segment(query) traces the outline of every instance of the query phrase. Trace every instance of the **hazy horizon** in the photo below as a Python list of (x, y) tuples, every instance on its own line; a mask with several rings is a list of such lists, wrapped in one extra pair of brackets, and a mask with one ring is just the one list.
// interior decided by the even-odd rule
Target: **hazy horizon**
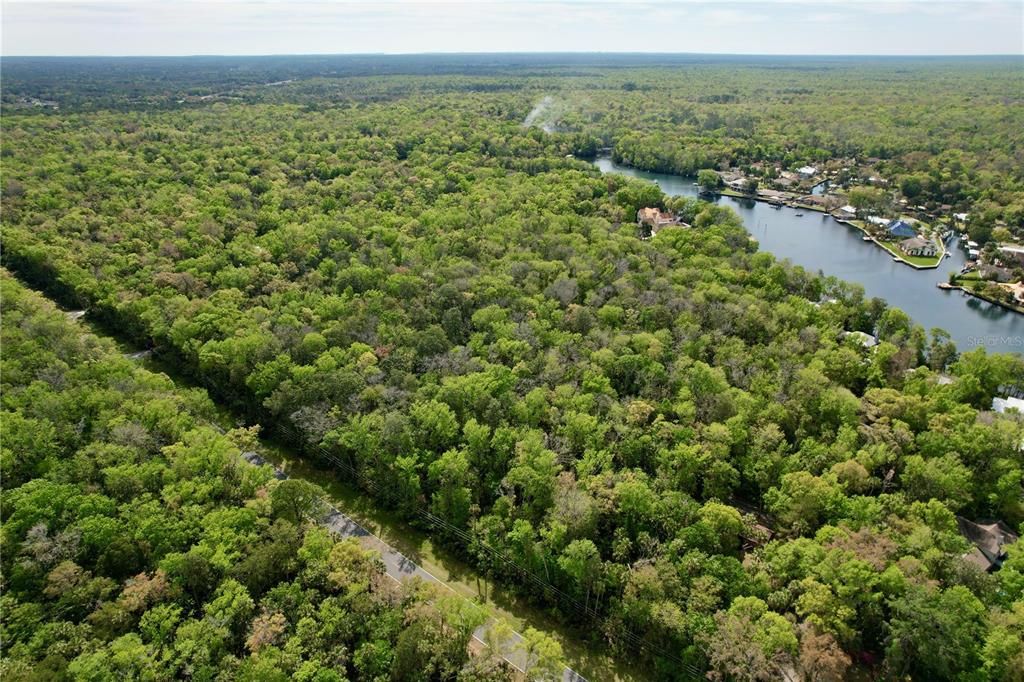
[(964, 0), (938, 3), (921, 0), (871, 0), (854, 4), (829, 0), (765, 0), (761, 2), (706, 2), (699, 0), (627, 3), (602, 0), (492, 0), (488, 2), (435, 2), (428, 0), (387, 0), (377, 3), (319, 0), (286, 3), (278, 0), (228, 0), (175, 2), (100, 0), (7, 0), (3, 2), (2, 56), (109, 57), (263, 56), (561, 53), (654, 54), (764, 56), (1015, 56), (1024, 54), (1024, 3), (1017, 1)]
[(734, 57), (795, 59), (813, 58), (834, 59), (957, 59), (1024, 58), (1024, 53), (973, 53), (969, 54), (947, 53), (922, 54), (844, 53), (816, 53), (812, 54), (788, 53), (683, 52), (573, 51), (538, 50), (507, 50), (503, 51), (455, 51), (449, 52), (433, 51), (411, 52), (314, 52), (231, 54), (223, 53), (162, 54), (3, 54), (1, 58), (14, 59), (161, 59), (246, 58), (359, 57), (474, 56), (545, 56), (600, 56), (605, 55), (619, 57), (637, 56), (650, 57)]

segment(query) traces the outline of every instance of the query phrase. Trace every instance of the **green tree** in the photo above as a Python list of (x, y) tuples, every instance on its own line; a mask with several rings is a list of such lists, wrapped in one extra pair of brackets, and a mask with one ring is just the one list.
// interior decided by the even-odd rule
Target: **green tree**
[(297, 524), (302, 523), (307, 519), (318, 519), (325, 509), (324, 494), (323, 490), (318, 486), (305, 480), (292, 478), (281, 481), (274, 487), (271, 493), (271, 502), (274, 513), (292, 521)]
[(466, 526), (470, 517), (471, 497), (470, 482), (470, 466), (465, 454), (457, 450), (448, 450), (439, 459), (429, 465), (429, 475), (434, 491), (431, 498), (431, 507), (432, 511), (460, 528)]
[(781, 615), (769, 610), (764, 602), (754, 597), (738, 597), (727, 611), (717, 613), (714, 618), (715, 628), (713, 633), (708, 635), (706, 645), (714, 679), (765, 680), (777, 678), (783, 668), (791, 665), (798, 648), (798, 641), (792, 625)]
[(519, 646), (526, 657), (526, 674), (529, 679), (543, 681), (560, 679), (564, 668), (562, 647), (556, 640), (540, 631), (533, 628), (527, 628), (523, 635), (523, 639)]
[(705, 191), (711, 191), (722, 186), (722, 181), (721, 177), (716, 171), (709, 169), (701, 169), (697, 174), (698, 185)]
[(584, 597), (584, 604), (586, 608), (590, 608), (590, 599), (596, 583), (600, 581), (601, 565), (600, 555), (595, 545), (589, 540), (575, 540), (566, 547), (558, 559), (558, 565), (573, 581)]
[(958, 585), (945, 590), (914, 586), (891, 603), (893, 615), (890, 621), (886, 652), (888, 663), (895, 673), (946, 679), (968, 671), (976, 670), (980, 663), (980, 652), (984, 629), (982, 621), (985, 611), (984, 606), (967, 588)]

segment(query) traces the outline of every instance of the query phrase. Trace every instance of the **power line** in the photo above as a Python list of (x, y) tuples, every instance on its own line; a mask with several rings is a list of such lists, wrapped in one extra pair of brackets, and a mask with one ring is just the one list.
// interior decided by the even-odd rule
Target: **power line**
[[(521, 565), (506, 553), (491, 546), (487, 542), (426, 509), (422, 504), (416, 504), (412, 510), (416, 517), (436, 528), (443, 529), (463, 541), (466, 545), (482, 549), (489, 556), (512, 569), (530, 583), (540, 588), (546, 595), (555, 597), (560, 604), (570, 607), (573, 611), (597, 625), (604, 623), (600, 613), (588, 605), (582, 603), (529, 568)], [(385, 489), (376, 481), (348, 462), (344, 461), (322, 445), (307, 443), (292, 425), (278, 423), (273, 428), (302, 450), (309, 451), (346, 472), (352, 480), (372, 494), (388, 500), (392, 499), (390, 488)], [(667, 659), (675, 663), (695, 679), (704, 679), (704, 672), (658, 643), (651, 641), (627, 628), (620, 628), (613, 632), (604, 631), (610, 638), (622, 641), (634, 647)]]

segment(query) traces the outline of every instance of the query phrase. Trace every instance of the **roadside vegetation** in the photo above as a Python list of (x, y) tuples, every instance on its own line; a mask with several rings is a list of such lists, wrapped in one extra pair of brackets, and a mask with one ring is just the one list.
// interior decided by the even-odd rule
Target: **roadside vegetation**
[(352, 540), (338, 541), (316, 524), (318, 499), (308, 484), (275, 480), (268, 467), (251, 467), (239, 455), (254, 442), (254, 433), (241, 429), (223, 434), (210, 424), (215, 410), (203, 391), (176, 389), (166, 377), (140, 369), (108, 343), (86, 333), (49, 303), (0, 272), (3, 302), (3, 441), (0, 457), (4, 486), (2, 541), (3, 594), (0, 604), (3, 650), (0, 672), (5, 680), (202, 679), (272, 680), (417, 679), (511, 679), (509, 670), (487, 650), (470, 660), (468, 644), (483, 615), (462, 598), (441, 596), (419, 581), (400, 585), (384, 575), (379, 559)]

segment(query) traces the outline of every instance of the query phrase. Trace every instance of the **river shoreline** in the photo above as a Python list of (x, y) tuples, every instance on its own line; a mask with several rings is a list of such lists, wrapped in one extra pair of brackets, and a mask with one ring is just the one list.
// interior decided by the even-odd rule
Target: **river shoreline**
[[(926, 330), (938, 328), (948, 332), (960, 350), (977, 348), (981, 338), (987, 351), (1023, 355), (1024, 316), (996, 302), (936, 289), (936, 282), (949, 272), (956, 273), (967, 264), (967, 255), (955, 237), (942, 245), (947, 255), (932, 268), (893, 259), (893, 254), (870, 240), (864, 240), (864, 229), (818, 209), (815, 214), (824, 216), (819, 220), (794, 214), (811, 208), (776, 207), (749, 194), (730, 192), (702, 198), (729, 207), (739, 215), (748, 233), (758, 241), (760, 249), (797, 266), (861, 286), (866, 297), (883, 299), (889, 306), (901, 309)], [(615, 164), (608, 156), (598, 156), (591, 163), (603, 172), (620, 174), (656, 183), (668, 195), (699, 198), (696, 178), (645, 171)], [(941, 273), (940, 277), (930, 276), (931, 272)]]
[(833, 217), (836, 222), (854, 227), (861, 231), (873, 243), (885, 251), (893, 256), (894, 262), (899, 262), (917, 270), (931, 270), (938, 269), (949, 254), (946, 244), (942, 242), (942, 252), (938, 258), (937, 262), (931, 265), (916, 264), (906, 260), (899, 254), (889, 248), (855, 221)]
[(964, 294), (1003, 308), (1024, 316), (1024, 309), (986, 296), (962, 285), (945, 282), (939, 282), (936, 287), (945, 291), (954, 291), (958, 290), (964, 293)]
[(792, 201), (782, 201), (765, 195), (744, 193), (728, 188), (724, 188), (706, 193), (717, 196), (725, 196), (737, 199), (746, 199), (767, 204), (773, 207), (779, 207), (783, 206), (795, 209), (814, 212), (832, 217), (837, 222), (855, 227), (869, 237), (871, 242), (893, 257), (894, 262), (899, 262), (917, 270), (938, 269), (947, 256), (948, 252), (944, 243), (942, 253), (938, 258), (937, 262), (931, 265), (916, 264), (907, 260), (903, 256), (889, 248), (870, 233), (863, 227), (852, 220), (838, 217), (823, 207)]

